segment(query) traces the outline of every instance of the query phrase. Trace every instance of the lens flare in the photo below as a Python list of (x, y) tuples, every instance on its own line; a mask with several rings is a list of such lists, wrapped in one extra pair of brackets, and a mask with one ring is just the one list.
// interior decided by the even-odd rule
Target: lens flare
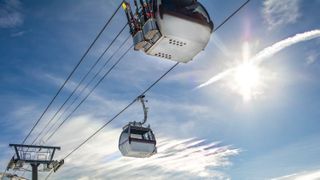
[(239, 66), (236, 69), (234, 73), (234, 84), (236, 91), (242, 95), (244, 101), (250, 101), (252, 98), (256, 93), (258, 91), (261, 80), (261, 77), (259, 68), (251, 63), (244, 63)]
[[(270, 46), (265, 48), (253, 56), (250, 56), (250, 47), (248, 42), (243, 43), (242, 56), (242, 62), (235, 64), (231, 67), (220, 73), (214, 76), (207, 81), (197, 86), (197, 89), (202, 88), (221, 81), (227, 84), (227, 87), (233, 90), (238, 94), (242, 96), (244, 101), (248, 101), (255, 97), (263, 95), (268, 84), (271, 84), (275, 77), (271, 75), (270, 71), (264, 67), (264, 69), (261, 65), (264, 61), (268, 60), (275, 55), (281, 51), (287, 48), (296, 44), (314, 39), (320, 37), (320, 29), (317, 29), (297, 34), (275, 43)], [(238, 61), (240, 56), (239, 55), (237, 59)]]
[(240, 94), (245, 102), (249, 101), (258, 94), (257, 92), (259, 91), (260, 85), (262, 81), (261, 76), (261, 72), (258, 66), (254, 64), (249, 60), (251, 59), (250, 46), (248, 42), (245, 42), (242, 47), (242, 63), (236, 66), (236, 67), (233, 73), (233, 78), (232, 89), (236, 90), (236, 92)]

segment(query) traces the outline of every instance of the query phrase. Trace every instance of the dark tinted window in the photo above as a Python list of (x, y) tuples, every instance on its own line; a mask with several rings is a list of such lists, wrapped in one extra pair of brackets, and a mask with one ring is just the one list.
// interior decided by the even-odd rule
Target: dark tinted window
[(188, 16), (196, 19), (203, 20), (207, 21), (209, 24), (210, 20), (209, 16), (207, 12), (201, 4), (192, 0), (162, 0), (162, 4), (166, 10), (177, 12)]
[(132, 129), (131, 130), (130, 137), (138, 139), (150, 140), (154, 140), (154, 137), (152, 132), (150, 131), (152, 130), (147, 131)]
[(191, 6), (189, 5), (195, 4), (194, 1), (195, 0), (162, 0), (162, 5), (166, 7), (167, 8), (171, 8), (169, 9), (173, 10), (186, 7), (187, 6)]

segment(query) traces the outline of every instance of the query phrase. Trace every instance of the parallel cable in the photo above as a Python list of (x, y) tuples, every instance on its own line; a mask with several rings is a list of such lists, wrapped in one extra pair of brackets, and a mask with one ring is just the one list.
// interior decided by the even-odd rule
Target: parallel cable
[[(71, 155), (76, 151), (82, 146), (86, 143), (103, 129), (114, 120), (121, 114), (136, 102), (137, 98), (135, 98), (135, 99), (119, 112), (112, 118), (107, 122), (91, 135), (84, 141), (79, 145), (63, 158), (64, 159), (68, 158)], [(177, 66), (181, 63), (177, 62), (169, 69), (159, 78), (153, 83), (145, 90), (141, 93), (138, 97), (145, 94), (146, 93), (152, 88), (162, 79), (171, 71)]]
[[(114, 52), (112, 56), (108, 58), (108, 59), (105, 63), (99, 70), (97, 74), (93, 77), (91, 79), (87, 84), (81, 91), (76, 98), (74, 98), (72, 102), (68, 106), (60, 115), (55, 123), (51, 125), (51, 126), (47, 132), (48, 133), (56, 126), (59, 121), (64, 115), (74, 104), (81, 96), (84, 92), (97, 76), (98, 75), (99, 75), (101, 71), (105, 68), (108, 63), (120, 49), (129, 38), (131, 36), (129, 35), (125, 41), (120, 45), (117, 51)], [(50, 139), (49, 137), (53, 135), (52, 133), (44, 142), (46, 142)], [(64, 119), (62, 123), (63, 124), (68, 119)], [(56, 131), (60, 128), (57, 128), (53, 131)], [(41, 138), (43, 139), (45, 136), (45, 135)], [(59, 126), (61, 127), (62, 125), (60, 124)], [(73, 110), (74, 111), (77, 109)], [(70, 116), (69, 114), (68, 116)]]
[[(71, 155), (87, 142), (97, 134), (121, 114), (133, 104), (136, 102), (136, 98), (124, 108), (117, 114), (102, 126), (95, 132), (91, 135), (83, 142), (73, 150), (67, 155), (62, 159), (64, 159), (68, 158)], [(179, 62), (177, 62), (171, 67), (159, 78), (144, 91), (138, 96), (138, 97), (145, 94), (146, 93), (152, 88), (162, 79), (171, 71), (177, 66), (179, 65)], [(223, 21), (221, 26), (220, 24), (218, 29), (217, 27), (214, 32), (215, 32), (224, 24), (232, 17), (244, 7), (250, 0), (247, 1), (247, 2), (235, 11), (235, 13), (232, 13), (229, 17), (228, 15), (227, 20)]]
[[(113, 65), (100, 79), (94, 86), (90, 91), (81, 101), (74, 109), (59, 125), (48, 137), (45, 141), (46, 142), (51, 139), (62, 126), (73, 114), (87, 99), (93, 92), (98, 86), (108, 75), (116, 66), (123, 58), (129, 51), (133, 46), (130, 46), (126, 51)], [(85, 91), (87, 88), (100, 73), (107, 64), (121, 48), (130, 38), (130, 36), (128, 36), (128, 37), (119, 48), (108, 60), (105, 64), (100, 70), (90, 81), (85, 88), (82, 89), (82, 91), (76, 99), (78, 99), (79, 96), (80, 98), (81, 93)]]
[[(85, 140), (69, 153), (62, 159), (64, 160), (70, 156), (85, 144), (96, 135), (110, 123), (114, 120), (127, 109), (135, 103), (136, 99), (136, 98), (124, 108), (112, 118), (102, 126)], [(158, 79), (144, 91), (140, 94), (142, 95), (149, 91), (152, 87), (153, 87), (172, 70), (179, 65), (179, 62), (178, 62), (175, 64)], [(233, 13), (224, 20), (214, 31), (215, 32), (219, 29), (235, 15), (251, 0), (248, 0), (239, 8)], [(51, 175), (52, 173), (50, 172), (46, 178), (47, 180)]]
[[(49, 103), (45, 109), (31, 129), (27, 135), (23, 140), (21, 144), (24, 144), (34, 130), (38, 125), (40, 121), (41, 121), (43, 117), (49, 109), (57, 97), (70, 79), (83, 61), (96, 42), (97, 41), (108, 26), (121, 7), (122, 3), (121, 2), (115, 11), (108, 20), (95, 38), (93, 42), (90, 45), (74, 68), (68, 76), (67, 78), (59, 89)], [(7, 172), (7, 168), (6, 168), (4, 172)], [(3, 177), (2, 175), (1, 180), (3, 180), (4, 176)]]
[(23, 145), (39, 123), (43, 117), (46, 112), (47, 112), (49, 108), (53, 103), (62, 90), (75, 72), (77, 68), (78, 68), (85, 58), (96, 42), (107, 27), (110, 23), (111, 21), (114, 17), (121, 7), (121, 3), (117, 8), (116, 10), (108, 20), (106, 24), (103, 27), (95, 38), (93, 42), (91, 43), (89, 47), (85, 52), (78, 63), (76, 65), (67, 78), (62, 85), (58, 91), (54, 96), (44, 111), (36, 122), (33, 126), (30, 131), (25, 138), (22, 143)]
[(33, 141), (32, 144), (34, 144), (42, 134), (51, 122), (55, 119), (58, 114), (67, 103), (70, 99), (76, 92), (85, 80), (93, 70), (96, 66), (101, 60), (102, 58), (105, 54), (111, 47), (115, 42), (117, 39), (125, 29), (126, 28), (128, 24), (125, 24), (121, 30), (112, 41), (100, 56), (92, 65), (87, 73), (85, 74), (76, 87), (64, 102), (55, 113), (52, 117), (46, 124), (43, 128), (42, 130)]

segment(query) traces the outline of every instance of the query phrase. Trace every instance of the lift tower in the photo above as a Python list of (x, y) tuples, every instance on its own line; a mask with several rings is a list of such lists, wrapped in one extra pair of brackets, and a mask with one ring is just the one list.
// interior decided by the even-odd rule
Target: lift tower
[(32, 180), (38, 180), (38, 175), (39, 167), (41, 164), (42, 168), (40, 170), (45, 172), (48, 171), (54, 170), (55, 172), (64, 162), (62, 161), (64, 160), (60, 161), (53, 160), (54, 155), (56, 151), (56, 150), (60, 150), (60, 147), (46, 146), (29, 145), (19, 144), (9, 144), (9, 146), (14, 148), (15, 152), (15, 154), (10, 161), (7, 167), (7, 170), (11, 169), (16, 170), (25, 170), (24, 165), (28, 163), (31, 167), (32, 171)]

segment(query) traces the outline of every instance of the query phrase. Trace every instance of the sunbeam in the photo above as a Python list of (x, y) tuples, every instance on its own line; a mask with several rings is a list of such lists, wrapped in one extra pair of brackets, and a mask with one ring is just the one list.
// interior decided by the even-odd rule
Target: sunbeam
[(250, 49), (248, 43), (243, 44), (243, 62), (220, 73), (214, 76), (207, 81), (197, 86), (197, 89), (213, 84), (222, 80), (233, 81), (231, 89), (236, 89), (243, 98), (245, 102), (249, 100), (256, 94), (261, 91), (259, 89), (263, 83), (261, 78), (262, 74), (260, 68), (262, 62), (273, 56), (277, 53), (286, 48), (298, 43), (314, 39), (320, 37), (320, 30), (316, 29), (318, 30), (314, 30), (298, 34), (278, 42), (266, 48), (259, 52), (254, 56), (250, 57)]

